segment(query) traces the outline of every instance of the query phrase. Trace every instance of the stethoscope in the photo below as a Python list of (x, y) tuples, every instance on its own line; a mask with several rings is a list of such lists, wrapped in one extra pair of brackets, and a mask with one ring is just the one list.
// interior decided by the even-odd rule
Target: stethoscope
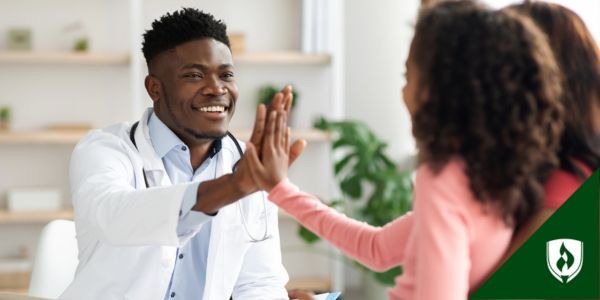
[[(244, 215), (241, 201), (237, 201), (236, 204), (238, 207), (240, 215), (242, 220), (242, 224), (246, 233), (250, 239), (250, 242), (254, 243), (264, 241), (271, 238), (271, 236), (268, 232), (268, 215), (266, 205), (266, 200), (263, 192), (261, 192), (263, 207), (263, 211), (264, 225), (265, 229), (262, 237), (257, 238), (252, 235), (248, 229), (246, 220)], [(236, 161), (233, 165), (232, 169), (234, 172), (243, 155), (242, 149), (239, 143), (235, 137), (228, 130), (227, 135), (234, 143), (240, 155), (240, 160)], [(134, 135), (138, 125), (139, 121), (133, 124), (130, 131), (130, 139), (137, 150), (137, 146)], [(142, 171), (146, 188), (149, 188), (150, 186), (148, 182), (144, 168), (142, 168)], [(217, 166), (215, 166), (215, 172), (214, 176), (216, 179)]]

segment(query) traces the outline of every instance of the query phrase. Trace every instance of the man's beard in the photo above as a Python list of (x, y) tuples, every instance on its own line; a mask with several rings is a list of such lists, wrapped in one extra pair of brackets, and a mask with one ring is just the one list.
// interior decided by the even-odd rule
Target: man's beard
[(227, 133), (215, 132), (199, 132), (191, 128), (186, 127), (179, 123), (171, 107), (170, 102), (171, 104), (169, 97), (163, 87), (163, 93), (165, 96), (165, 102), (168, 114), (169, 114), (172, 121), (175, 126), (197, 140), (213, 140), (222, 139)]
[[(190, 128), (184, 127), (179, 127), (181, 128), (187, 133), (191, 136), (198, 140), (202, 140), (209, 139), (214, 140), (221, 139), (227, 134), (217, 133), (213, 133), (207, 132), (201, 133), (203, 132), (198, 132)], [(176, 124), (176, 126), (181, 126), (178, 124)]]

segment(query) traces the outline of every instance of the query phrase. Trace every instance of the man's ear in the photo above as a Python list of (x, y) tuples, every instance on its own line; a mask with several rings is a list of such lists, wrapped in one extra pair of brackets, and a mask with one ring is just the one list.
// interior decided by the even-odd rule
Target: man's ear
[(145, 87), (148, 94), (152, 100), (152, 101), (156, 103), (160, 98), (161, 84), (159, 80), (155, 77), (151, 75), (147, 75), (145, 78)]

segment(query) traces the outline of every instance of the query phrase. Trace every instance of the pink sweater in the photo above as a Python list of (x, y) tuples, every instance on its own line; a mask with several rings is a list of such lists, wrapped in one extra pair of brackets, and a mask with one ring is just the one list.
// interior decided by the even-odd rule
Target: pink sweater
[(494, 214), (486, 213), (484, 207), (473, 198), (462, 162), (453, 161), (447, 164), (436, 176), (428, 166), (420, 166), (416, 173), (414, 211), (405, 215), (382, 227), (376, 227), (351, 219), (321, 203), (316, 197), (302, 192), (287, 179), (279, 183), (269, 194), (269, 199), (275, 203), (309, 229), (330, 242), (346, 254), (377, 271), (383, 271), (402, 264), (405, 273), (396, 278), (396, 285), (387, 292), (390, 299), (417, 299), (430, 300), (434, 299), (461, 300), (467, 299), (470, 289), (479, 285), (486, 278), (502, 257), (511, 239), (512, 229), (506, 226), (501, 219)]

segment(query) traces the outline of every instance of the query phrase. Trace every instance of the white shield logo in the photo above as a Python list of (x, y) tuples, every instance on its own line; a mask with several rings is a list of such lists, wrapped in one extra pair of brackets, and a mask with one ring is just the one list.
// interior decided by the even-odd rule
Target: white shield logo
[(572, 239), (556, 239), (547, 242), (547, 265), (552, 275), (562, 283), (567, 283), (577, 276), (581, 269), (583, 262), (583, 242)]

